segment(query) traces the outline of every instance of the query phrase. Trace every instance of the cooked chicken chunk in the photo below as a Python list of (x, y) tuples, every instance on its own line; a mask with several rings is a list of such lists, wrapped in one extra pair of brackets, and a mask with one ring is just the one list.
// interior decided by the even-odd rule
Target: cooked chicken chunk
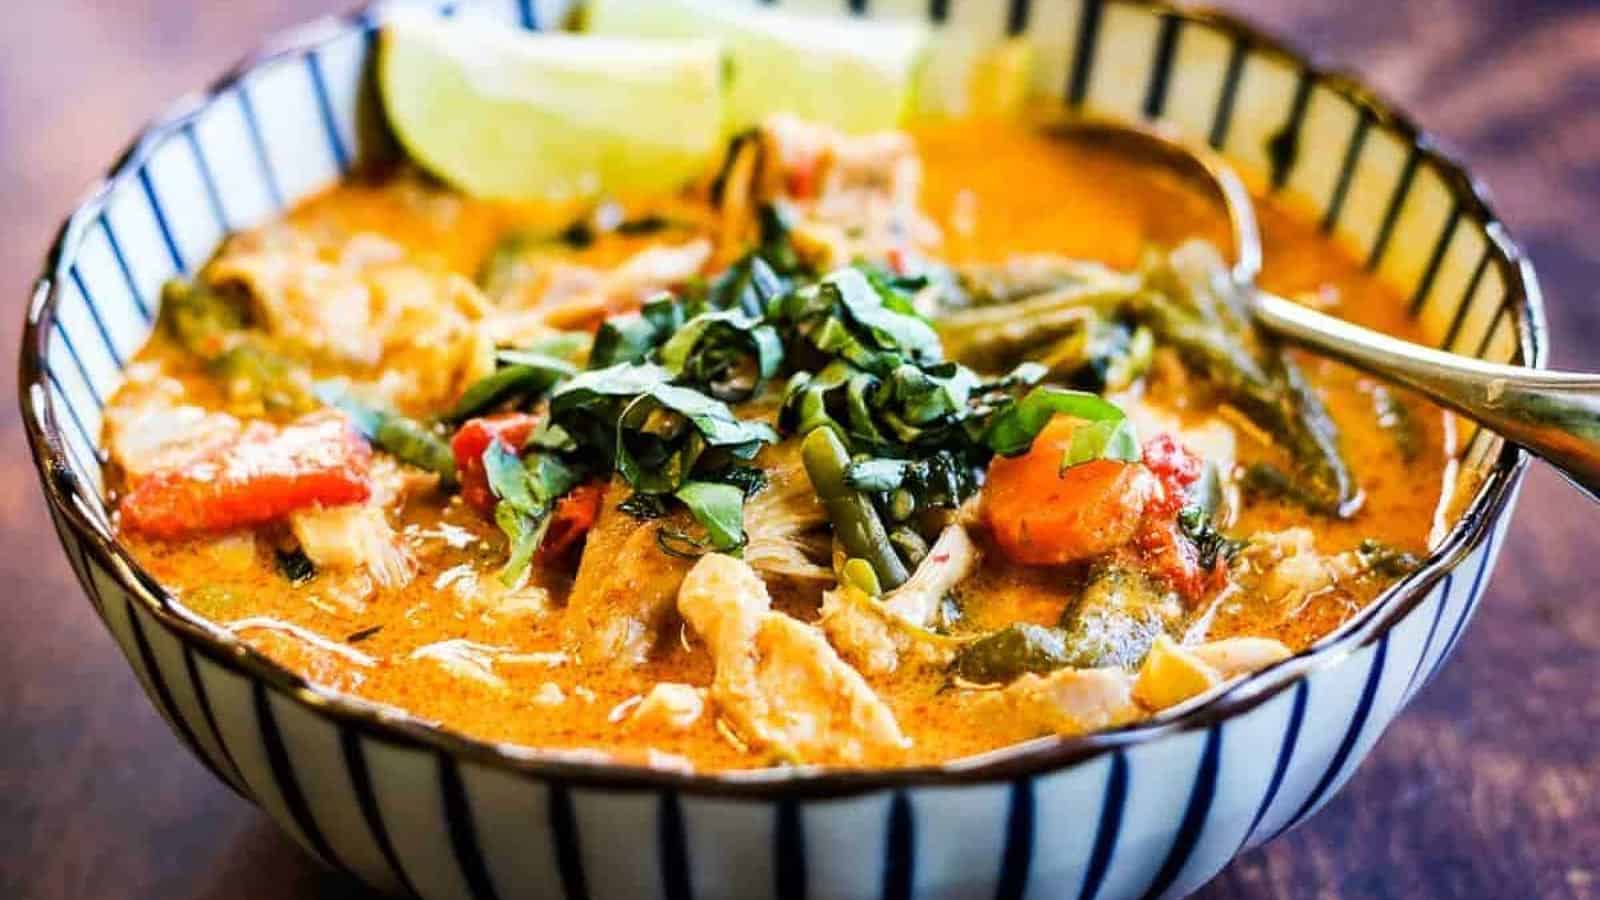
[(1002, 690), (983, 695), (979, 707), (996, 723), (1008, 729), (1021, 727), (1035, 733), (1077, 734), (1124, 724), (1144, 716), (1133, 695), (1134, 676), (1119, 668), (1077, 669), (1067, 668), (1045, 675), (1026, 674)]
[(673, 682), (660, 682), (649, 691), (632, 711), (627, 720), (630, 728), (670, 731), (683, 731), (698, 721), (703, 712), (704, 704), (701, 690), (690, 685)]
[(241, 432), (240, 421), (229, 414), (212, 412), (184, 403), (185, 393), (182, 384), (175, 379), (161, 375), (158, 368), (148, 363), (137, 363), (128, 367), (127, 380), (115, 403), (105, 409), (105, 444), (111, 460), (132, 483), (155, 471), (177, 467), (233, 442)]
[(852, 664), (869, 677), (895, 672), (904, 661), (935, 667), (947, 665), (953, 658), (959, 643), (911, 623), (888, 605), (851, 586), (842, 586), (824, 594), (819, 624), (832, 644)]
[(686, 576), (678, 601), (679, 612), (707, 644), (716, 668), (710, 696), (721, 714), (751, 747), (766, 750), (779, 756), (808, 762), (859, 763), (871, 752), (903, 748), (908, 745), (890, 708), (874, 694), (861, 675), (839, 657), (817, 629), (770, 609), (770, 598), (763, 582), (751, 567), (729, 556), (715, 554), (704, 556)]
[(309, 353), (345, 363), (384, 369), (377, 387), (387, 401), (405, 410), (431, 409), (450, 401), (467, 383), (492, 371), (492, 346), (479, 325), (489, 305), (468, 279), (444, 270), (402, 261), (402, 252), (382, 237), (360, 234), (327, 245), (286, 225), (241, 234), (230, 241), (204, 274), (214, 286), (239, 288), (247, 299), (251, 321), (278, 340)]
[(637, 665), (646, 659), (664, 625), (671, 619), (679, 587), (691, 562), (662, 552), (656, 537), (662, 527), (686, 529), (691, 521), (683, 511), (658, 521), (643, 522), (618, 507), (631, 493), (619, 477), (607, 491), (599, 517), (589, 534), (562, 624), (567, 646), (583, 660), (623, 666)]

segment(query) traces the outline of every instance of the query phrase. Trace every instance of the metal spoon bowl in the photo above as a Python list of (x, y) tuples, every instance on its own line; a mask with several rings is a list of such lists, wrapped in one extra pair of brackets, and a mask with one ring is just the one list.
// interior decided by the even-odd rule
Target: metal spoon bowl
[(1228, 163), (1207, 147), (1193, 145), (1148, 126), (1092, 117), (1076, 117), (1052, 124), (1052, 133), (1158, 163), (1211, 190), (1227, 210), (1234, 244), (1230, 276), (1258, 325), (1269, 334), (1410, 389), (1474, 421), (1549, 462), (1593, 500), (1600, 502), (1600, 375), (1552, 371), (1494, 363), (1415, 344), (1338, 319), (1256, 287), (1262, 259), (1260, 237), (1250, 193)]

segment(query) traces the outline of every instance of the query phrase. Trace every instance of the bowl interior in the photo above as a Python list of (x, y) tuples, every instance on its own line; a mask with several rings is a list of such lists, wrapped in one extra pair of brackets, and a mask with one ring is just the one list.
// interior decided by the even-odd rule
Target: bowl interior
[[(1035, 48), (1034, 88), (1052, 102), (1120, 118), (1150, 120), (1214, 147), (1265, 191), (1287, 193), (1402, 296), (1431, 342), (1449, 350), (1493, 361), (1542, 364), (1542, 313), (1531, 271), (1463, 169), (1404, 119), (1347, 77), (1320, 70), (1272, 40), (1226, 18), (1147, 2), (1107, 0), (1007, 5), (978, 0), (871, 4), (873, 15), (932, 15), (938, 29), (933, 84), (957, 84), (983, 47), (1025, 35)], [(348, 18), (323, 21), (288, 34), (202, 94), (185, 99), (141, 136), (65, 225), (34, 295), (23, 351), (22, 398), (30, 436), (56, 515), (102, 554), (130, 592), (153, 612), (212, 647), (326, 703), (360, 709), (364, 704), (321, 694), (185, 610), (118, 548), (101, 495), (100, 411), (155, 322), (163, 281), (201, 266), (226, 233), (263, 222), (369, 160), (394, 153), (372, 92), (373, 38), (385, 5)], [(1462, 425), (1451, 489), (1464, 523), (1439, 537), (1431, 564), (1323, 643), (1321, 653), (1355, 634), (1366, 641), (1406, 597), (1418, 595), (1483, 534), (1483, 513), (1502, 507), (1521, 459), (1496, 436)], [(567, 4), (521, 2), (432, 4), (439, 13), (494, 17), (514, 28), (560, 22)], [(1286, 683), (1282, 673), (1227, 692), (1243, 697)], [(958, 102), (934, 89), (922, 101), (930, 112), (951, 111)]]

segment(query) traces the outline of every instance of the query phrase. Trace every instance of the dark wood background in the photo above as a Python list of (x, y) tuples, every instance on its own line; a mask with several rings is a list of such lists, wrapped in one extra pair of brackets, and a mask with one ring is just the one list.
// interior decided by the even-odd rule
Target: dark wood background
[[(1600, 896), (1600, 545), (1600, 512), (1546, 469), (1537, 468), (1525, 486), (1517, 522), (1480, 613), (1445, 672), (1392, 727), (1348, 788), (1310, 824), (1233, 864), (1203, 895), (1212, 898), (1587, 898)], [(0, 412), (0, 690), (0, 898), (160, 898), (164, 900), (362, 897), (360, 888), (317, 869), (252, 808), (225, 791), (169, 736), (74, 583), (47, 522), (10, 399)], [(1600, 370), (1600, 1), (1503, 0), (1235, 0), (1225, 3), (1333, 62), (1359, 71), (1467, 157), (1498, 198), (1498, 209), (1535, 259), (1545, 287), (1557, 365)], [(351, 0), (28, 0), (8, 7), (0, 44), (0, 348), (15, 348), (28, 288), (60, 218), (136, 129), (169, 98), (208, 81), (269, 31), (345, 5)]]

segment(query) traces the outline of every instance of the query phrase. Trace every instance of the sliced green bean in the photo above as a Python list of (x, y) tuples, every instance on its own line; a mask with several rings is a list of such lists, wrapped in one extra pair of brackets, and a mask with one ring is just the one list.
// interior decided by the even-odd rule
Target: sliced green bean
[(850, 459), (845, 447), (830, 427), (817, 427), (806, 436), (802, 445), (802, 456), (807, 473), (818, 496), (826, 508), (835, 533), (848, 556), (865, 560), (870, 565), (883, 589), (890, 590), (905, 582), (909, 575), (871, 501), (867, 496), (848, 487), (845, 475)]

